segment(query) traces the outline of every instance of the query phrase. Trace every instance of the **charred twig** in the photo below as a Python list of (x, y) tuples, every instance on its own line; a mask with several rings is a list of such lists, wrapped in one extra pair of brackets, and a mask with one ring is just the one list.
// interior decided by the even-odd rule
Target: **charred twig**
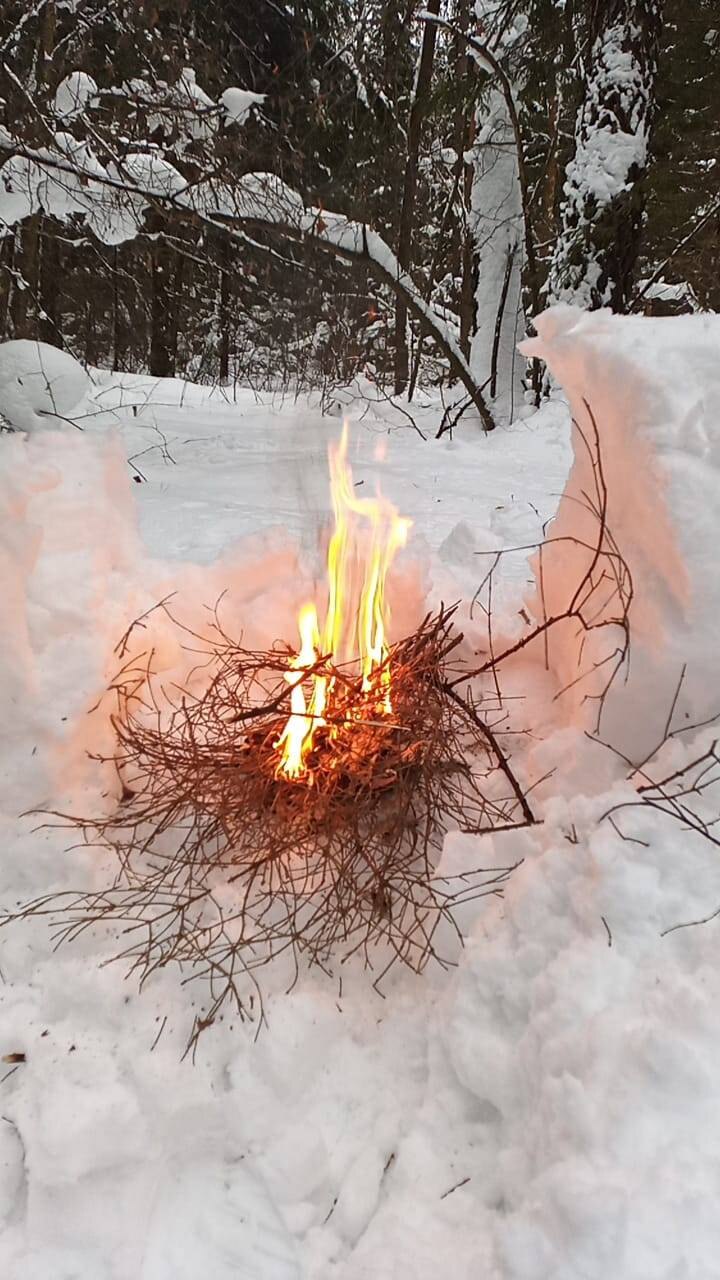
[(443, 1193), (441, 1194), (440, 1199), (442, 1200), (446, 1198), (454, 1192), (468, 1184), (471, 1180), (469, 1176), (466, 1176)]
[(664, 937), (674, 932), (682, 929), (704, 925), (716, 919), (720, 916), (720, 906), (715, 911), (703, 918), (695, 920), (678, 923), (662, 931), (660, 936)]

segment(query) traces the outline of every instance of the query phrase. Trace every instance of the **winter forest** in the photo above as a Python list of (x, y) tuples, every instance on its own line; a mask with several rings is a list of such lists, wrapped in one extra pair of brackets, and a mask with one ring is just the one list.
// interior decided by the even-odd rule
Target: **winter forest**
[(720, 1280), (720, 962), (720, 572), (720, 3), (702, 0), (0, 0), (0, 1270), (20, 1280)]
[[(2, 15), (4, 170), (16, 196), (13, 233), (2, 237), (1, 337), (46, 340), (92, 365), (212, 383), (240, 381), (259, 390), (342, 386), (363, 373), (390, 395), (460, 381), (488, 419), (507, 419), (527, 391), (540, 392), (542, 371), (525, 369), (515, 349), (537, 313), (552, 301), (635, 314), (676, 314), (718, 308), (718, 149), (720, 119), (717, 103), (718, 15), (713, 1), (487, 0), (487, 4), (335, 1), (282, 6), (267, 1), (87, 3), (5, 4)], [(49, 148), (45, 191), (21, 181), (30, 157)], [(70, 192), (98, 166), (108, 174), (106, 187)], [(87, 219), (90, 201), (104, 209)]]

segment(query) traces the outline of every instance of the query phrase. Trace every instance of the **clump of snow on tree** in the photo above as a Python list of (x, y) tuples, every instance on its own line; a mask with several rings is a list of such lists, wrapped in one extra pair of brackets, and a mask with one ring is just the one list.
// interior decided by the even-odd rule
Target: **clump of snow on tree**
[(265, 95), (256, 93), (236, 87), (228, 87), (220, 96), (220, 101), (223, 106), (227, 123), (240, 125), (244, 124), (254, 106), (259, 106), (265, 101)]
[(54, 100), (54, 106), (57, 117), (66, 121), (71, 121), (82, 115), (87, 106), (91, 103), (98, 93), (98, 87), (95, 81), (88, 73), (81, 71), (74, 71), (63, 80), (58, 87)]

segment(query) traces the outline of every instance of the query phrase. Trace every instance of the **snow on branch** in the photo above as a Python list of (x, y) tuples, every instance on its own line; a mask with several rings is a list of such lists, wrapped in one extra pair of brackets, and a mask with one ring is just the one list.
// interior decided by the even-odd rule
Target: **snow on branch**
[(561, 216), (561, 233), (557, 241), (550, 272), (548, 291), (550, 300), (578, 305), (588, 309), (605, 306), (622, 311), (627, 303), (642, 224), (642, 189), (639, 184), (646, 166), (655, 106), (655, 84), (662, 5), (656, 0), (645, 0), (636, 6), (615, 6), (616, 16), (596, 38), (591, 55), (591, 67), (577, 119), (575, 154), (567, 167)]
[(102, 164), (91, 145), (65, 132), (56, 133), (50, 146), (30, 148), (4, 130), (0, 130), (0, 150), (10, 154), (0, 170), (0, 232), (40, 209), (61, 219), (80, 213), (99, 240), (116, 245), (139, 234), (147, 208), (160, 204), (233, 233), (248, 224), (291, 239), (311, 241), (322, 249), (346, 259), (365, 262), (379, 278), (392, 287), (437, 341), (457, 379), (464, 385), (487, 431), (494, 428), (494, 420), (451, 328), (427, 302), (384, 239), (366, 224), (304, 203), (300, 195), (272, 173), (249, 173), (231, 182), (205, 175), (193, 182), (186, 179), (159, 151), (135, 151)]

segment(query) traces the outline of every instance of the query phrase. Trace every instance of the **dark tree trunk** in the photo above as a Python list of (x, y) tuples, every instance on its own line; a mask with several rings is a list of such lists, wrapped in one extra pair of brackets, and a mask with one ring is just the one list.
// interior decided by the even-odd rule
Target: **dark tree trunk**
[(10, 296), (11, 298), (14, 261), (15, 239), (14, 235), (7, 235), (0, 242), (0, 342), (8, 337), (8, 323), (10, 311)]
[(174, 272), (171, 329), (170, 339), (173, 374), (178, 370), (178, 346), (182, 307), (183, 292), (187, 263), (187, 258), (185, 254), (180, 252), (174, 252), (175, 268)]
[(230, 311), (230, 248), (228, 238), (223, 236), (220, 251), (220, 270), (218, 320), (219, 330), (219, 381), (224, 384), (228, 384), (230, 373), (230, 324), (231, 320)]
[(167, 219), (163, 213), (155, 212), (149, 217), (149, 228), (154, 237), (151, 250), (151, 302), (150, 373), (156, 377), (173, 377), (175, 371), (173, 354), (174, 350), (171, 282), (172, 278), (173, 252), (166, 242), (164, 236)]
[(112, 365), (113, 371), (118, 371), (121, 367), (120, 317), (119, 276), (119, 255), (120, 251), (118, 246), (114, 246), (112, 253), (112, 268), (113, 288), (112, 311)]
[(41, 215), (37, 213), (26, 219), (18, 229), (16, 238), (15, 271), (11, 307), (13, 337), (20, 339), (38, 338), (36, 308), (39, 278), (40, 224)]
[[(408, 148), (396, 255), (402, 269), (407, 270), (411, 263), (418, 175), (419, 156), (422, 126), (431, 84), (437, 29), (435, 23), (429, 22), (424, 25), (420, 58), (408, 124)], [(407, 328), (408, 312), (404, 299), (398, 294), (395, 312), (395, 394), (401, 394), (407, 386), (409, 374), (409, 363), (407, 341)], [(428, 0), (426, 12), (437, 15), (439, 11), (440, 0)]]
[(59, 311), (59, 286), (62, 268), (60, 243), (56, 233), (58, 228), (48, 218), (41, 218), (40, 241), (39, 295), (40, 313), (38, 335), (40, 340), (54, 345), (63, 346)]

